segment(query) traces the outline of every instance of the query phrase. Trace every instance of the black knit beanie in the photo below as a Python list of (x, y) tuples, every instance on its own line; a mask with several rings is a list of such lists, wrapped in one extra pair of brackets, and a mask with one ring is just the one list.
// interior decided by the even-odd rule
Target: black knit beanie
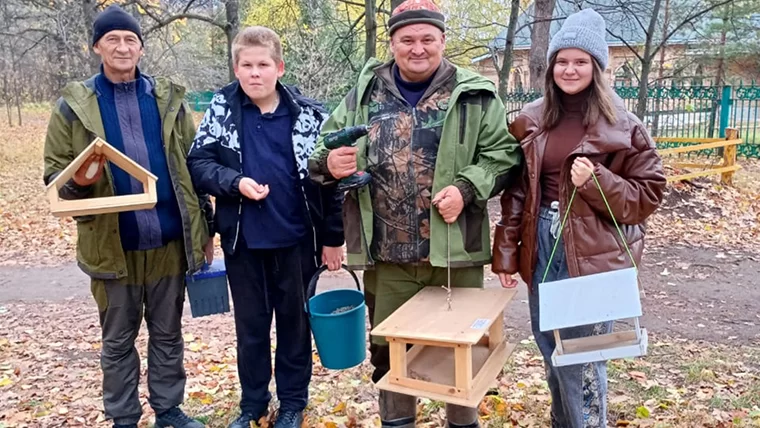
[(114, 4), (108, 7), (98, 14), (93, 24), (93, 39), (92, 44), (94, 45), (107, 33), (114, 30), (123, 30), (130, 31), (136, 34), (143, 45), (144, 45), (140, 28), (138, 21), (132, 16), (126, 12), (120, 7)]

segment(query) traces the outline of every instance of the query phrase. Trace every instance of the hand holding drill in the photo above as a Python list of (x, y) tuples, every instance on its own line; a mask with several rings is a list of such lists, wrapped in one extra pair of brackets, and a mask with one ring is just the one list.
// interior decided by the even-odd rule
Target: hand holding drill
[(358, 139), (368, 134), (369, 130), (369, 126), (365, 125), (359, 125), (339, 130), (327, 135), (324, 139), (325, 146), (330, 152), (327, 159), (327, 166), (330, 173), (333, 177), (339, 180), (338, 187), (338, 191), (345, 191), (363, 187), (371, 181), (370, 175), (363, 171), (357, 171), (357, 164), (356, 160), (358, 149), (355, 145)]

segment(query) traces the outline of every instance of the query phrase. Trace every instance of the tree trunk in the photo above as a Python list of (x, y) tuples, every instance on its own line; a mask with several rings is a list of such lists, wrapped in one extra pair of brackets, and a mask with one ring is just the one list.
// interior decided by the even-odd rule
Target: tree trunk
[(498, 81), (499, 79), (498, 93), (502, 100), (505, 100), (508, 90), (509, 77), (510, 77), (513, 59), (513, 50), (514, 40), (517, 24), (519, 14), (520, 0), (511, 0), (510, 16), (504, 49), (504, 58), (501, 67), (498, 71)]
[(89, 59), (90, 73), (95, 74), (99, 72), (100, 64), (100, 58), (94, 52), (91, 46), (93, 35), (93, 23), (98, 12), (97, 6), (98, 4), (98, 0), (82, 0), (81, 7), (82, 5), (83, 22), (89, 54)]
[(391, 0), (391, 12), (397, 8), (404, 0)]
[(376, 9), (375, 0), (365, 0), (365, 33), (366, 37), (365, 44), (365, 61), (368, 60), (376, 55), (377, 30), (376, 17)]
[(320, 20), (319, 19), (319, 11), (321, 2), (317, 0), (302, 0), (299, 2), (302, 18), (302, 23), (310, 28), (318, 24)]
[(227, 47), (228, 69), (229, 80), (231, 81), (235, 80), (232, 55), (232, 43), (239, 30), (239, 0), (226, 0), (225, 4), (226, 20), (225, 33), (227, 40)]
[(639, 84), (639, 90), (637, 102), (636, 115), (645, 123), (644, 117), (646, 113), (648, 94), (649, 75), (651, 71), (653, 57), (652, 53), (653, 49), (653, 37), (657, 22), (658, 17), (662, 2), (662, 0), (654, 0), (653, 10), (646, 35), (645, 48), (641, 66), (641, 72)]
[(708, 138), (714, 138), (715, 124), (717, 120), (717, 115), (722, 95), (722, 88), (725, 83), (725, 50), (728, 22), (728, 7), (726, 7), (722, 20), (722, 24), (721, 33), (719, 54), (716, 77), (716, 86), (718, 89), (718, 96), (713, 100), (709, 122)]
[[(652, 137), (656, 137), (658, 134), (659, 122), (662, 98), (658, 96), (655, 99), (655, 104), (653, 113), (653, 117), (651, 133)], [(660, 50), (659, 66), (658, 71), (658, 82), (656, 86), (661, 86), (664, 73), (664, 68), (666, 48), (663, 46)], [(670, 0), (665, 0), (665, 6), (663, 28), (663, 40), (667, 38), (669, 23)]]
[(535, 90), (543, 92), (543, 83), (547, 65), (546, 56), (550, 40), (550, 31), (551, 21), (555, 4), (555, 0), (536, 0), (534, 4), (534, 14), (531, 35), (531, 47), (529, 55), (530, 87)]

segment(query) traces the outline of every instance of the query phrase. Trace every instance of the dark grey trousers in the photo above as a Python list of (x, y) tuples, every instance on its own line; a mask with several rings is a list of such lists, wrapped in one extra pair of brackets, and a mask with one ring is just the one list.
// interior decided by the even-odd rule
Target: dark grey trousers
[(138, 423), (142, 414), (138, 393), (140, 373), (140, 358), (134, 344), (144, 317), (149, 331), (148, 354), (148, 373), (149, 403), (157, 414), (182, 404), (186, 378), (183, 362), (184, 345), (181, 328), (181, 319), (184, 301), (185, 281), (184, 254), (181, 243), (171, 243), (155, 250), (127, 252), (128, 279), (119, 281), (91, 280), (92, 292), (99, 306), (102, 335), (101, 365), (103, 373), (103, 399), (106, 418), (118, 424)]

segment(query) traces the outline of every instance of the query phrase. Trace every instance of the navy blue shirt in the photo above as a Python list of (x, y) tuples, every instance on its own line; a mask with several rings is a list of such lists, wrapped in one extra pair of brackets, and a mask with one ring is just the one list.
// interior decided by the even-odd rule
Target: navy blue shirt
[[(116, 83), (111, 82), (102, 72), (95, 79), (99, 108), (107, 142), (156, 176), (157, 203), (153, 209), (119, 212), (119, 228), (122, 246), (125, 251), (154, 249), (165, 245), (170, 241), (183, 238), (183, 228), (177, 199), (173, 188), (163, 144), (161, 119), (150, 81), (139, 73), (138, 69), (135, 81)], [(142, 183), (115, 165), (111, 163), (114, 191), (116, 195), (140, 194), (144, 192)]]
[(408, 82), (404, 80), (400, 74), (398, 66), (394, 64), (393, 68), (394, 78), (396, 85), (404, 99), (413, 107), (415, 107), (426, 91), (432, 82), (433, 78), (435, 77), (435, 73), (433, 73), (428, 80), (421, 82)]
[(262, 114), (260, 110), (241, 89), (242, 105), (242, 141), (241, 145), (243, 174), (260, 184), (269, 186), (269, 194), (264, 200), (256, 201), (243, 197), (241, 227), (244, 240), (249, 249), (262, 249), (281, 248), (297, 244), (306, 234), (307, 230), (304, 208), (305, 201), (301, 188), (292, 143), (293, 118), (287, 103), (287, 96), (280, 91), (280, 103), (273, 113)]

